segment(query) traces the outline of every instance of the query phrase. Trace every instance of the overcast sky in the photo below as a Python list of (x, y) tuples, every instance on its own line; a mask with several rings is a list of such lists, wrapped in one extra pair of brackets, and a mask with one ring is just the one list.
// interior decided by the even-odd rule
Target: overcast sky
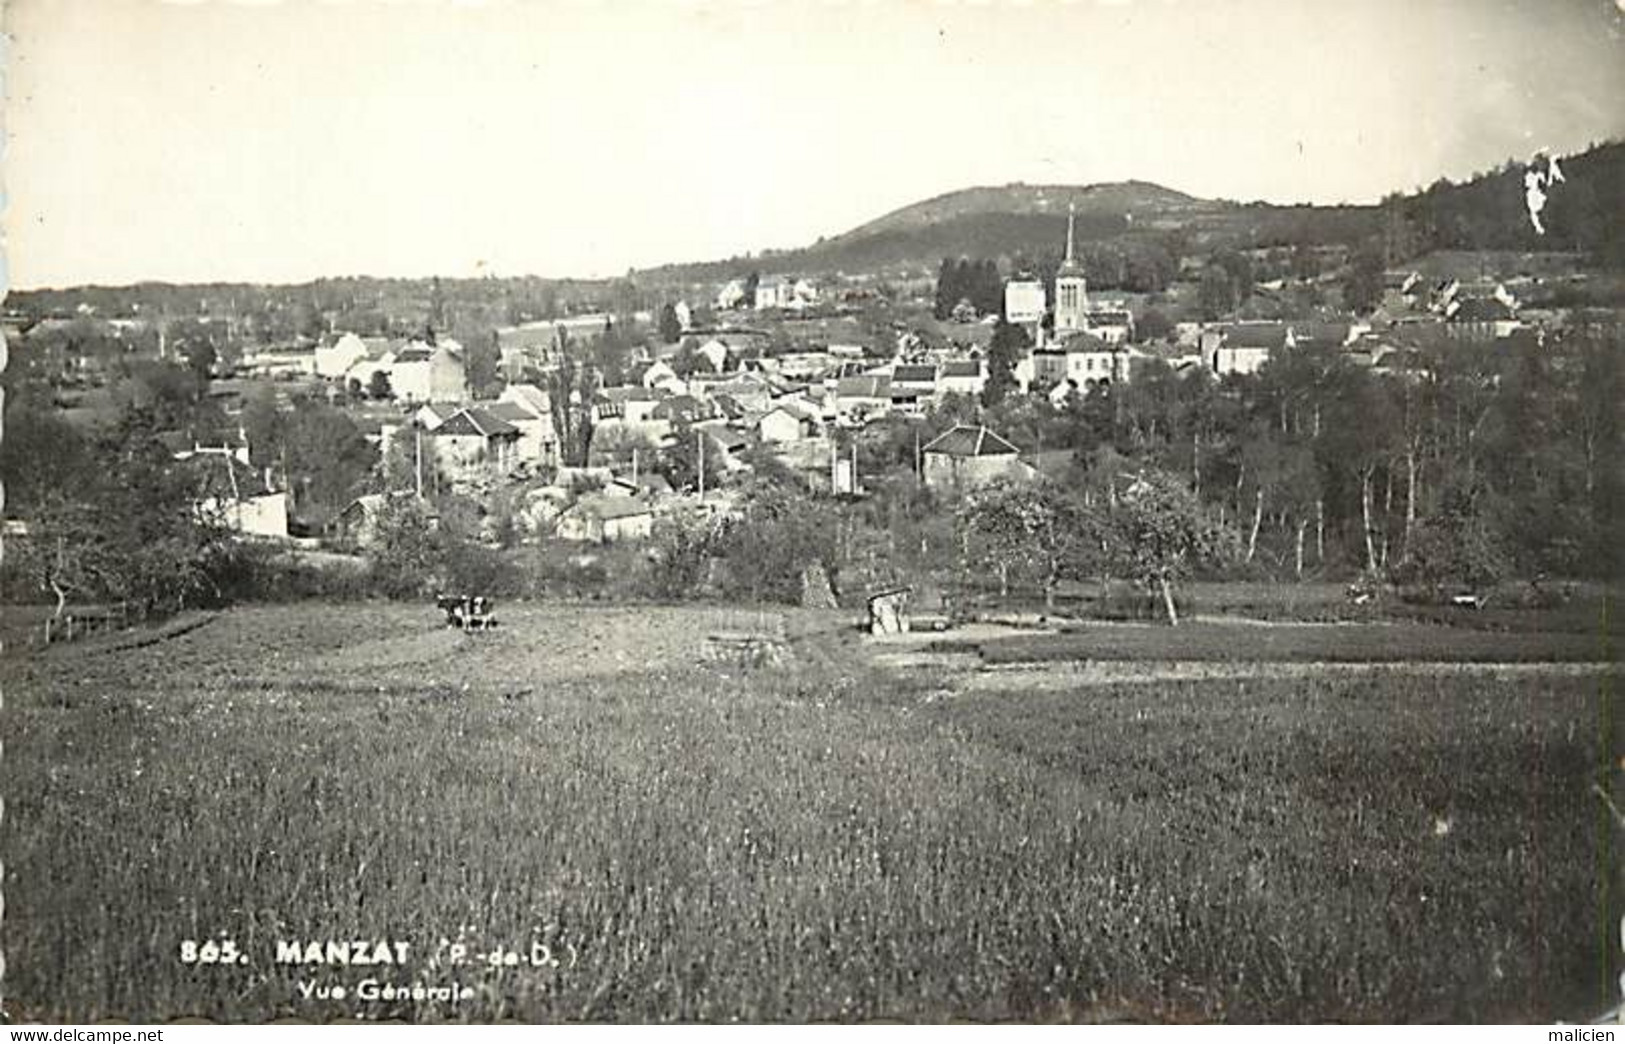
[(1149, 180), (1199, 195), (1290, 202), (1374, 201), (1386, 192), (1464, 176), (1545, 146), (1563, 153), (1625, 134), (1625, 0), (1303, 0), (1102, 0), (977, 3), (878, 2), (404, 2), (164, 3), (153, 0), (9, 0), (5, 175), (8, 268), (17, 287), (149, 279), (297, 281), (324, 275), (607, 275), (639, 266), (803, 245), (928, 196), (976, 184)]

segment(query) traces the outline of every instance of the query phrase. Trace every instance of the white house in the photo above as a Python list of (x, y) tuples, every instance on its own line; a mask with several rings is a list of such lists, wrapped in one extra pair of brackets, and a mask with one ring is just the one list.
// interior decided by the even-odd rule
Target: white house
[(697, 352), (707, 360), (715, 373), (722, 373), (730, 354), (730, 347), (727, 342), (719, 338), (712, 338), (698, 348)]
[(719, 291), (716, 297), (716, 307), (720, 310), (730, 310), (746, 305), (754, 306), (754, 301), (747, 301), (745, 280), (740, 279), (733, 279), (724, 285)]
[(375, 374), (381, 372), (389, 377), (394, 363), (395, 355), (392, 350), (386, 350), (375, 356), (370, 354), (354, 362), (343, 374), (344, 383), (357, 386), (364, 391), (370, 387)]
[(665, 394), (674, 395), (687, 394), (688, 385), (667, 362), (657, 360), (646, 369), (640, 378), (640, 382), (644, 388), (659, 391)]
[(759, 435), (763, 442), (780, 444), (800, 441), (818, 434), (821, 425), (818, 408), (812, 404), (790, 399), (779, 403), (759, 418), (756, 425)]
[(1228, 328), (1216, 345), (1206, 347), (1205, 360), (1213, 373), (1220, 376), (1256, 373), (1269, 359), (1273, 353), (1293, 346), (1292, 330), (1284, 324), (1272, 322), (1237, 324)]
[(646, 538), (652, 533), (653, 513), (649, 504), (640, 499), (620, 494), (586, 494), (558, 517), (557, 535), (563, 540), (580, 542), (613, 542)]
[(244, 356), (239, 364), (239, 369), (267, 376), (290, 375), (313, 375), (317, 373), (317, 361), (316, 350), (310, 347), (284, 346), (264, 348)]
[(784, 276), (768, 276), (760, 279), (756, 289), (754, 307), (758, 310), (775, 308), (798, 309), (809, 307), (817, 303), (819, 295), (817, 287), (805, 278), (792, 279)]
[(266, 492), (235, 497), (207, 498), (200, 503), (200, 509), (212, 517), (218, 518), (233, 532), (248, 536), (267, 538), (285, 538), (289, 537), (288, 522), (288, 496), (286, 492)]
[(519, 430), (484, 407), (469, 407), (458, 411), (433, 431), (432, 450), (436, 461), (444, 473), (454, 478), (470, 478), (482, 472), (504, 472), (518, 460)]
[(315, 370), (318, 376), (332, 379), (343, 378), (355, 364), (368, 357), (368, 351), (365, 342), (356, 334), (347, 332), (330, 345), (318, 345), (315, 351)]
[(396, 398), (405, 402), (457, 402), (467, 399), (469, 392), (461, 345), (449, 339), (443, 339), (434, 345), (415, 340), (396, 352), (388, 371), (391, 389)]
[(550, 409), (537, 412), (531, 405), (505, 399), (475, 404), (483, 413), (509, 424), (520, 433), (513, 449), (517, 460), (553, 465), (557, 463), (559, 446)]
[(944, 362), (938, 373), (937, 390), (938, 395), (958, 394), (975, 396), (981, 394), (987, 383), (986, 367), (981, 360), (955, 360)]

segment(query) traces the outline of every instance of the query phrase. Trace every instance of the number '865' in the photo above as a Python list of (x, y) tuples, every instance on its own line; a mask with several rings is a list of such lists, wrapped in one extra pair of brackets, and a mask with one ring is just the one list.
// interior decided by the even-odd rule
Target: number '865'
[(182, 940), (179, 954), (181, 963), (189, 965), (198, 964), (209, 964), (246, 963), (246, 959), (238, 949), (234, 941), (227, 939), (218, 941), (210, 940), (199, 943), (194, 940)]

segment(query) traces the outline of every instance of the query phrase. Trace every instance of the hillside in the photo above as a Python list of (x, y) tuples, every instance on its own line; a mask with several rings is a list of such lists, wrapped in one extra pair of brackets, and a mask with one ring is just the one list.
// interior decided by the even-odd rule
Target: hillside
[(1102, 244), (1130, 254), (1149, 245), (1176, 256), (1228, 248), (1339, 244), (1353, 246), (1380, 238), (1395, 261), (1437, 250), (1565, 250), (1584, 254), (1593, 266), (1625, 267), (1625, 143), (1611, 142), (1561, 160), (1566, 181), (1553, 187), (1545, 214), (1547, 235), (1535, 234), (1525, 209), (1523, 161), (1510, 162), (1458, 185), (1443, 179), (1421, 192), (1390, 197), (1383, 205), (1286, 205), (1202, 199), (1149, 182), (1130, 181), (1083, 186), (1014, 184), (966, 188), (905, 206), (848, 231), (803, 248), (766, 251), (754, 257), (664, 266), (639, 273), (654, 282), (715, 280), (748, 273), (849, 273), (904, 269), (933, 272), (942, 257), (1029, 257), (1058, 252), (1064, 239), (1067, 205), (1077, 207), (1079, 244)]
[(897, 210), (839, 236), (832, 243), (855, 241), (887, 234), (913, 232), (962, 219), (993, 215), (1065, 216), (1069, 205), (1074, 206), (1082, 220), (1105, 219), (1114, 226), (1132, 220), (1217, 210), (1224, 206), (1146, 182), (1131, 181), (1084, 186), (1011, 184), (999, 187), (978, 187), (951, 192)]
[(1015, 184), (959, 190), (906, 206), (846, 232), (806, 247), (708, 263), (669, 265), (639, 273), (655, 281), (695, 281), (725, 278), (754, 270), (766, 273), (819, 272), (874, 272), (890, 269), (934, 270), (942, 256), (1014, 257), (1058, 254), (1064, 241), (1068, 205), (1076, 207), (1078, 244), (1111, 243), (1128, 251), (1153, 242), (1171, 254), (1224, 247), (1244, 248), (1294, 242), (1346, 242), (1372, 234), (1377, 229), (1376, 208), (1352, 206), (1316, 207), (1206, 200), (1147, 182), (1130, 181), (1083, 186)]

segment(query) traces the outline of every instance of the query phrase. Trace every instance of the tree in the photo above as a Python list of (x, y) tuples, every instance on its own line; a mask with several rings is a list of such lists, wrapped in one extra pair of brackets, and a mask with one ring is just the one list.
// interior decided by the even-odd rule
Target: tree
[(373, 539), (368, 554), (368, 565), (376, 584), (388, 595), (400, 597), (418, 596), (433, 593), (443, 580), (442, 559), (443, 543), (433, 526), (425, 503), (414, 496), (387, 496), (378, 510)]
[(658, 321), (658, 326), (662, 344), (675, 344), (682, 336), (682, 327), (675, 307), (672, 303), (668, 302), (661, 306)]
[(139, 411), (124, 415), (116, 429), (99, 439), (92, 450), (97, 468), (69, 492), (63, 488), (52, 491), (34, 512), (25, 569), (41, 586), (55, 594), (59, 615), (71, 594), (81, 598), (129, 600), (148, 610), (157, 607), (179, 609), (192, 600), (218, 593), (217, 572), (228, 554), (228, 534), (218, 521), (205, 516), (199, 507), (203, 491), (194, 473), (178, 465), (158, 442), (151, 413)]
[(1043, 590), (1047, 608), (1053, 608), (1055, 590), (1061, 579), (1083, 577), (1097, 573), (1106, 563), (1107, 532), (1103, 515), (1052, 482), (997, 481), (975, 490), (963, 503), (957, 515), (964, 550), (978, 560), (994, 563), (1000, 575), (1001, 595), (1008, 595), (1011, 570), (1029, 571)]
[(214, 345), (210, 340), (199, 339), (190, 342), (182, 349), (188, 368), (200, 382), (206, 383), (209, 379), (218, 358), (218, 354)]
[(1135, 325), (1136, 338), (1142, 342), (1160, 341), (1168, 337), (1175, 331), (1174, 323), (1165, 313), (1155, 308), (1146, 308)]
[(369, 378), (367, 386), (367, 395), (374, 400), (380, 400), (393, 398), (393, 392), (388, 372), (380, 369), (373, 371)]
[(592, 407), (598, 384), (590, 367), (581, 365), (567, 340), (561, 347), (558, 364), (547, 376), (547, 386), (555, 431), (558, 436), (561, 462), (567, 466), (584, 467), (589, 457), (594, 425)]
[(5, 410), (4, 439), (0, 443), (0, 477), (4, 480), (5, 506), (9, 513), (25, 518), (53, 492), (73, 488), (94, 472), (91, 448), (84, 436), (57, 412), (46, 408), (38, 401), (25, 395), (10, 399)]
[(1368, 244), (1356, 252), (1352, 258), (1342, 286), (1345, 306), (1358, 314), (1368, 314), (1380, 303), (1383, 286), (1383, 259), (1380, 251)]
[(989, 407), (998, 404), (1016, 385), (1014, 370), (1023, 353), (1031, 347), (1031, 338), (1021, 326), (1010, 323), (1001, 316), (997, 321), (987, 355), (988, 377), (982, 395), (982, 405)]
[(944, 257), (941, 261), (935, 286), (933, 316), (940, 321), (949, 319), (952, 310), (963, 296), (962, 287), (958, 277), (959, 270), (954, 259)]
[(501, 368), (501, 354), (494, 328), (487, 327), (458, 330), (454, 339), (464, 346), (467, 380), (473, 394), (478, 398), (488, 397), (499, 393), (502, 387)]
[(1465, 586), (1474, 591), (1486, 591), (1506, 575), (1511, 565), (1504, 538), (1485, 509), (1485, 496), (1479, 491), (1458, 487), (1446, 493), (1438, 513), (1420, 521), (1396, 578), (1422, 583), (1436, 594), (1448, 586)]
[(656, 470), (677, 490), (697, 490), (700, 486), (700, 477), (703, 469), (705, 488), (713, 489), (717, 486), (724, 449), (710, 435), (682, 424), (673, 433), (673, 440), (661, 455)]
[(321, 524), (346, 507), (358, 494), (378, 462), (378, 453), (347, 413), (321, 402), (301, 400), (285, 415), (279, 441), (265, 448), (264, 463), (273, 466), (279, 464), (294, 496), (294, 508), (304, 520)]
[(591, 342), (591, 357), (593, 366), (597, 370), (598, 380), (603, 386), (618, 386), (626, 383), (632, 360), (632, 347), (623, 325), (615, 325)]
[(1227, 270), (1216, 264), (1210, 263), (1203, 268), (1199, 289), (1199, 304), (1204, 319), (1209, 321), (1219, 319), (1233, 312), (1237, 305), (1235, 290)]
[(1149, 590), (1161, 594), (1170, 625), (1179, 624), (1173, 589), (1174, 583), (1187, 575), (1196, 561), (1225, 557), (1231, 550), (1232, 538), (1220, 527), (1210, 523), (1193, 493), (1176, 477), (1155, 470), (1142, 473), (1120, 496), (1114, 520), (1126, 569)]

